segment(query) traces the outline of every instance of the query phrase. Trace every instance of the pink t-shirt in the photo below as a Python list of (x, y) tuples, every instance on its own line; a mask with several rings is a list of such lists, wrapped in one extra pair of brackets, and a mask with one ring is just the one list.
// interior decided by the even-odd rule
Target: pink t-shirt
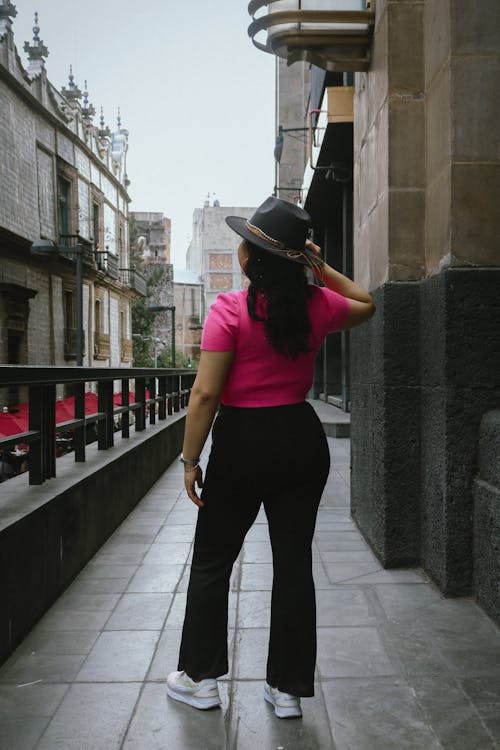
[(234, 351), (235, 353), (221, 396), (221, 402), (227, 406), (250, 407), (275, 406), (303, 402), (312, 384), (315, 357), (327, 334), (341, 329), (345, 323), (350, 309), (349, 300), (339, 294), (322, 287), (311, 285), (308, 309), (312, 328), (309, 340), (310, 351), (301, 354), (294, 360), (276, 351), (266, 339), (262, 321), (251, 320), (247, 307), (248, 291), (220, 294), (210, 308), (203, 330), (201, 349), (209, 351)]

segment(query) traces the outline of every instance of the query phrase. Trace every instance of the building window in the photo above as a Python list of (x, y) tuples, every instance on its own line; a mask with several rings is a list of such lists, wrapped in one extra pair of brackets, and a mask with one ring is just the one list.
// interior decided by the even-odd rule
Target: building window
[(71, 182), (63, 177), (59, 176), (58, 183), (58, 212), (60, 236), (64, 239), (71, 234), (70, 203), (71, 189)]
[(76, 315), (74, 293), (68, 290), (65, 290), (64, 295), (64, 306), (65, 324), (65, 328), (68, 330), (76, 328)]
[(102, 330), (101, 321), (101, 304), (100, 300), (96, 300), (94, 307), (94, 331), (97, 337)]
[(100, 207), (99, 203), (93, 202), (93, 211), (92, 215), (93, 229), (93, 233), (94, 249), (98, 251), (100, 244)]

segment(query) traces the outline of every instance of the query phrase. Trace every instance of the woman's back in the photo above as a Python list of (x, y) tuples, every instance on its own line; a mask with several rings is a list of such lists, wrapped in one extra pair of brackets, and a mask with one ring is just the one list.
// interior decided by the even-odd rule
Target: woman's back
[[(266, 335), (263, 321), (252, 319), (248, 311), (248, 291), (220, 294), (211, 307), (204, 327), (201, 348), (208, 351), (234, 351), (234, 358), (221, 397), (221, 402), (228, 406), (251, 407), (277, 406), (303, 402), (312, 384), (314, 359), (326, 335), (342, 328), (349, 312), (349, 302), (342, 296), (324, 288), (309, 286), (307, 298), (307, 307), (311, 328), (308, 341), (308, 351), (301, 353), (295, 358), (284, 355), (272, 347)], [(265, 316), (265, 296), (259, 299), (259, 317)]]

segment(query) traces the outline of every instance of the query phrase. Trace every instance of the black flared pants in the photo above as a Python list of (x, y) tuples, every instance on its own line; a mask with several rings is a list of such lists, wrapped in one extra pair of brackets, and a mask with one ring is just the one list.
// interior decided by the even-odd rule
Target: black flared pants
[(178, 669), (183, 670), (194, 680), (221, 676), (228, 671), (227, 640), (228, 598), (230, 574), (246, 535), (263, 503), (268, 521), (274, 569), (267, 669), (267, 680), (270, 685), (297, 696), (314, 696), (314, 674), (316, 658), (316, 615), (311, 546), (318, 507), (330, 467), (328, 446), (321, 423), (310, 404), (304, 402), (292, 405), (258, 408), (221, 407), (213, 428), (213, 441), (202, 494), (205, 505), (199, 510)]

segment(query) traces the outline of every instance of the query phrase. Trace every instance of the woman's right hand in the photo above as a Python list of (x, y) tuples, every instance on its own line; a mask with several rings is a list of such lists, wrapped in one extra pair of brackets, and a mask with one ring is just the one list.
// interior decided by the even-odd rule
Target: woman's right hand
[(305, 244), (306, 248), (307, 249), (313, 252), (320, 258), (322, 258), (321, 249), (318, 245), (314, 244), (311, 240), (307, 239)]
[(199, 488), (203, 488), (203, 475), (201, 467), (199, 465), (192, 469), (185, 469), (184, 474), (184, 481), (187, 494), (193, 503), (199, 507), (203, 507), (204, 504), (198, 495), (195, 488), (197, 483)]

